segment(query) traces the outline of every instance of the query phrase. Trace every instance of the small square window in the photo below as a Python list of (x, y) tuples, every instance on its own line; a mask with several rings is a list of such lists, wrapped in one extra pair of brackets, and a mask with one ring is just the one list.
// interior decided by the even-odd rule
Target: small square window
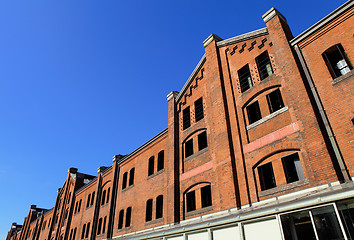
[(186, 158), (192, 155), (193, 155), (193, 139), (188, 140), (185, 144), (185, 156)]
[(270, 163), (268, 163), (258, 167), (258, 172), (260, 181), (261, 189), (262, 191), (276, 187), (276, 183), (275, 181), (273, 169), (271, 161)]
[(256, 101), (245, 108), (247, 111), (249, 124), (251, 124), (261, 119), (262, 118), (260, 109), (258, 101)]
[(281, 94), (279, 89), (276, 90), (267, 95), (267, 99), (270, 112), (271, 113), (272, 113), (284, 107), (284, 105)]
[(192, 192), (188, 192), (186, 195), (187, 208), (187, 212), (193, 211), (196, 210), (196, 202), (195, 191), (190, 191)]
[(287, 183), (291, 183), (305, 178), (298, 153), (295, 153), (288, 156), (282, 158), (282, 161), (286, 177)]
[(257, 58), (256, 56), (256, 61), (259, 73), (259, 75), (261, 79), (262, 80), (273, 74), (273, 70), (271, 64), (267, 50), (260, 55)]
[(190, 127), (190, 108), (189, 106), (183, 110), (183, 130), (188, 129), (186, 128)]
[(203, 100), (204, 99), (200, 98), (196, 101), (195, 100), (194, 106), (195, 104), (195, 121), (198, 122), (200, 120), (204, 118), (203, 105)]
[(198, 135), (198, 145), (199, 151), (207, 147), (208, 146), (207, 143), (207, 136), (206, 131), (203, 132)]
[(247, 64), (239, 70), (238, 71), (239, 80), (241, 91), (242, 92), (244, 92), (253, 86), (250, 72), (249, 65)]

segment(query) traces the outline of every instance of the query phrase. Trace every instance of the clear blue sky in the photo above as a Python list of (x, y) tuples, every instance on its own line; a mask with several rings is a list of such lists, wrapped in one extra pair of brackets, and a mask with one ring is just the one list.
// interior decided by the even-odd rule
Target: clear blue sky
[(112, 155), (129, 153), (167, 127), (167, 106), (166, 95), (173, 90), (180, 90), (204, 53), (203, 40), (213, 32), (224, 39), (265, 27), (261, 15), (274, 6), (286, 17), (295, 37), (303, 31), (345, 2), (344, 0), (252, 1), (212, 1), (208, 0), (176, 1), (66, 0), (0, 0), (0, 189), (0, 239), (5, 239), (12, 222), (22, 224), (31, 204), (46, 208), (53, 207), (57, 189), (64, 183), (68, 168), (77, 167), (80, 172), (96, 175), (98, 167), (112, 165)]

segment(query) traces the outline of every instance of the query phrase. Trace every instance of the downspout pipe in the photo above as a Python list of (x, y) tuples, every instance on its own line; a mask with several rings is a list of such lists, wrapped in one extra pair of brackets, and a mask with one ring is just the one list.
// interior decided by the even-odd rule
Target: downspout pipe
[(315, 104), (319, 112), (320, 118), (323, 122), (326, 133), (329, 139), (329, 142), (332, 148), (334, 153), (335, 159), (337, 162), (340, 169), (340, 171), (342, 175), (343, 181), (347, 182), (351, 181), (351, 178), (345, 164), (345, 162), (340, 152), (340, 151), (339, 147), (335, 139), (335, 137), (329, 123), (327, 116), (323, 107), (321, 103), (320, 98), (317, 91), (312, 78), (309, 71), (304, 58), (300, 49), (297, 44), (294, 47), (298, 58), (305, 75), (305, 80), (309, 87), (312, 95), (313, 95)]

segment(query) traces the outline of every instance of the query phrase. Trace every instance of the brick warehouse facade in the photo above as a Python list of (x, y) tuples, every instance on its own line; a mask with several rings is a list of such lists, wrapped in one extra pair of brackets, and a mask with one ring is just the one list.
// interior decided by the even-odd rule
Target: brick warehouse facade
[(337, 9), (298, 36), (294, 38), (284, 17), (274, 7), (262, 16), (266, 27), (252, 32), (224, 40), (213, 34), (204, 41), (205, 53), (181, 91), (168, 93), (168, 127), (156, 136), (130, 154), (114, 156), (112, 166), (98, 168), (98, 176), (93, 176), (81, 173), (75, 168), (70, 168), (64, 185), (58, 189), (55, 205), (52, 209), (41, 209), (32, 204), (23, 225), (13, 224), (6, 240), (140, 239), (188, 240), (201, 239), (227, 240), (232, 239), (354, 239), (354, 170), (353, 141), (354, 131), (353, 96), (354, 60), (353, 27), (354, 1), (348, 1)]

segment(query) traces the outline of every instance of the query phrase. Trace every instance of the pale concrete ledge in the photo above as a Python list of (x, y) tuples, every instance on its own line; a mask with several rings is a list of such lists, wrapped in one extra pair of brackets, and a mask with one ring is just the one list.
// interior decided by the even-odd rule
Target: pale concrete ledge
[(215, 34), (212, 34), (208, 36), (203, 42), (204, 48), (208, 46), (211, 42), (215, 40), (217, 42), (222, 40), (222, 38), (221, 38)]
[(265, 122), (266, 121), (267, 121), (288, 110), (288, 106), (286, 106), (276, 111), (261, 119), (251, 124), (246, 127), (247, 129), (248, 130), (249, 130)]
[(336, 78), (332, 81), (331, 82), (332, 85), (334, 85), (353, 76), (354, 74), (354, 70), (352, 70), (346, 74)]
[(285, 22), (287, 22), (285, 17), (276, 9), (273, 6), (271, 9), (266, 12), (266, 13), (262, 15), (262, 17), (265, 23), (266, 23), (272, 19), (273, 17), (278, 16)]

